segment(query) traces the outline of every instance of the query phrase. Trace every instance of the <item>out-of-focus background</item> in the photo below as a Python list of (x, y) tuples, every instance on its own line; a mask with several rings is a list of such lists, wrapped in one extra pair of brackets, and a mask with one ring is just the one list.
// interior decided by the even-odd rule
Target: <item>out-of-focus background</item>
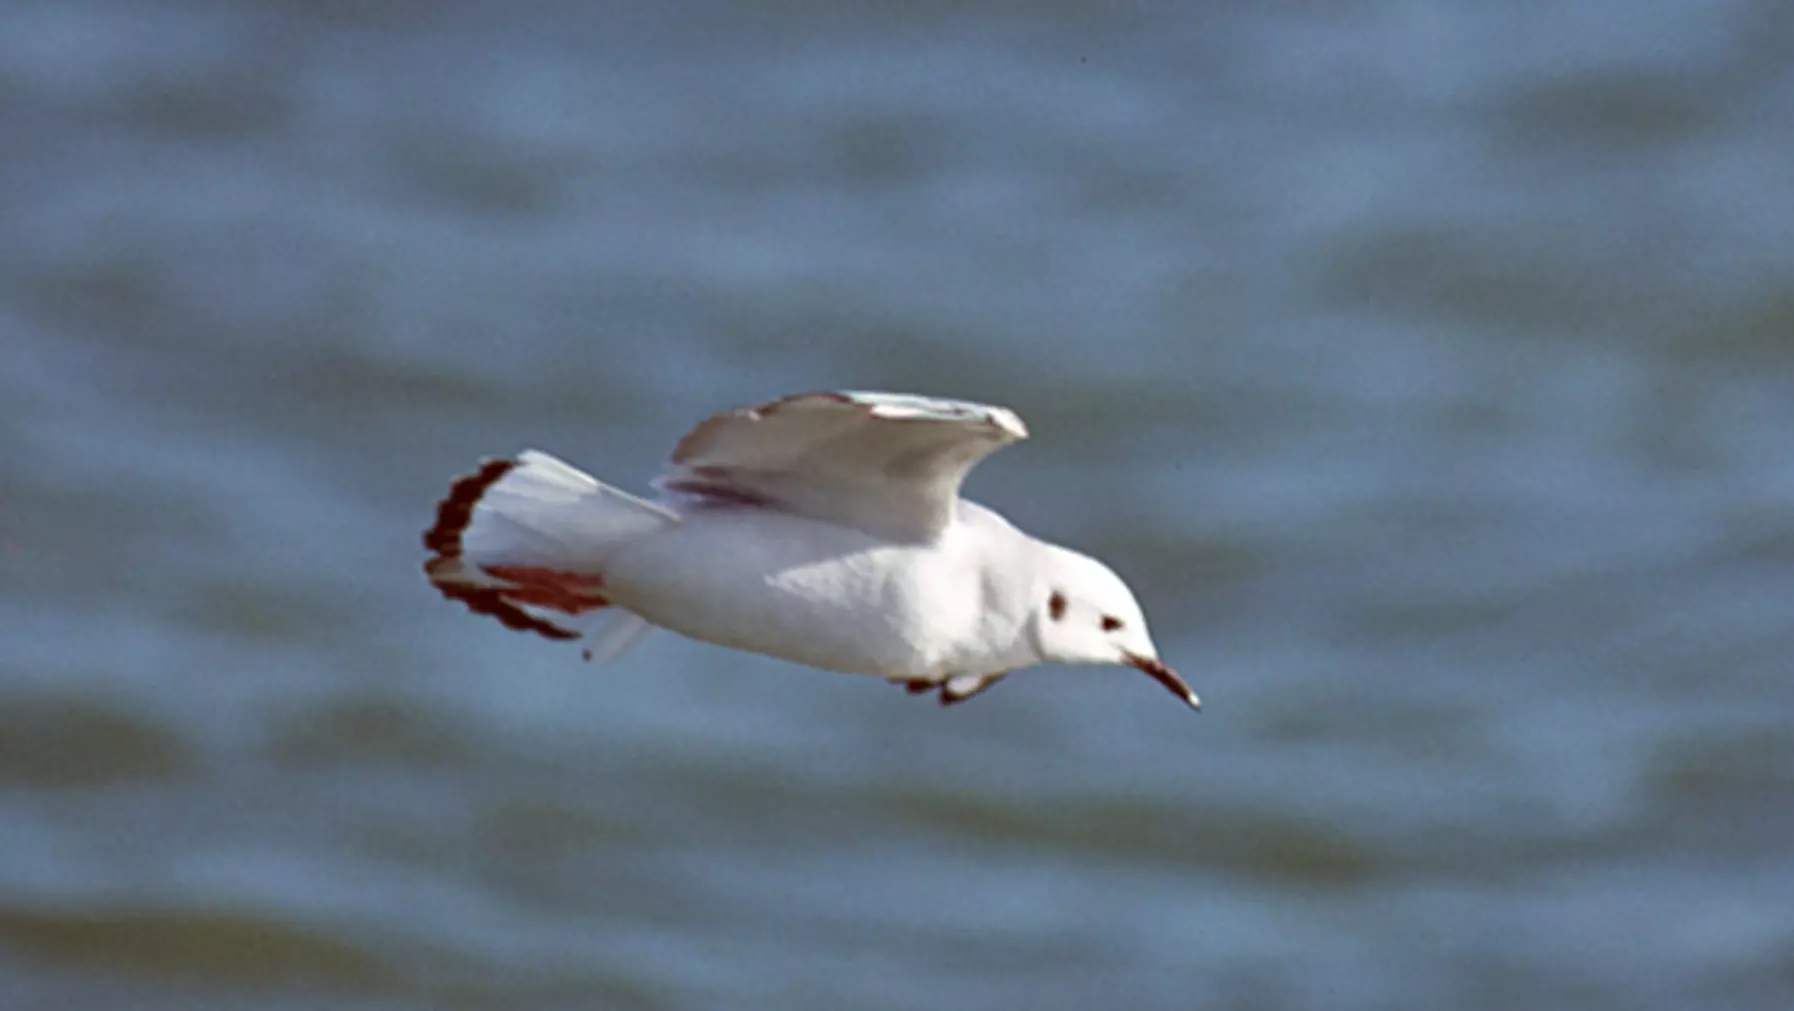
[[(1794, 1008), (1794, 7), (1780, 0), (1436, 3), (666, 4), (8, 0), (0, 32), (0, 1007), (46, 1008), (1190, 1009)], [(1043, 667), (950, 712), (887, 687), (658, 635), (611, 668), (446, 605), (421, 580), (419, 535), (447, 483), (481, 456), (540, 446), (639, 491), (687, 424), (720, 407), (835, 386), (912, 391), (1012, 405), (1036, 435), (978, 470), (967, 491), (1032, 530), (1108, 558), (1145, 600), (1162, 648), (1209, 703), (1196, 717), (1132, 671)]]

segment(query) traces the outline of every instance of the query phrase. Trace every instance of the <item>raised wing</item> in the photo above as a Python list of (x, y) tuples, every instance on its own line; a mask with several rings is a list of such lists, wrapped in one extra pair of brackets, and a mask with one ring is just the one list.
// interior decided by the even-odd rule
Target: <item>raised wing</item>
[(939, 534), (954, 518), (960, 484), (967, 472), (986, 454), (1028, 435), (1020, 419), (1008, 409), (967, 402), (888, 393), (831, 392), (802, 394), (719, 414), (701, 423), (680, 441), (671, 458), (673, 470), (658, 482), (663, 491), (719, 501), (769, 506), (895, 538), (927, 539)]

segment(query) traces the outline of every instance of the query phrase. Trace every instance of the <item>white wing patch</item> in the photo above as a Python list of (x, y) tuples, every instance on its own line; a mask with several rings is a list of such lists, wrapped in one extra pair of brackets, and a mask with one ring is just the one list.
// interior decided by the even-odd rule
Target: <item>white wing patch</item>
[(658, 482), (661, 490), (716, 503), (775, 507), (897, 539), (931, 539), (953, 521), (961, 480), (984, 455), (1027, 436), (1023, 422), (1008, 409), (975, 403), (886, 393), (835, 392), (803, 394), (716, 415), (697, 426), (680, 441), (672, 457), (673, 470)]

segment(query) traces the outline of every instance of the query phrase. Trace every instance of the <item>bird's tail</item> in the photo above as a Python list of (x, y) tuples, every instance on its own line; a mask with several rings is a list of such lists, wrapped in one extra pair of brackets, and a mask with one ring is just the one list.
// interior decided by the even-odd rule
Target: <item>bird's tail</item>
[(606, 561), (620, 545), (679, 523), (675, 513), (611, 487), (549, 455), (531, 450), (513, 459), (486, 460), (477, 471), (458, 480), (438, 506), (435, 524), (422, 537), (431, 556), (423, 566), (432, 584), (445, 595), (516, 630), (532, 631), (552, 639), (573, 639), (589, 636), (586, 657), (610, 659), (628, 649), (649, 627), (645, 620), (611, 605), (604, 593), (603, 574)]

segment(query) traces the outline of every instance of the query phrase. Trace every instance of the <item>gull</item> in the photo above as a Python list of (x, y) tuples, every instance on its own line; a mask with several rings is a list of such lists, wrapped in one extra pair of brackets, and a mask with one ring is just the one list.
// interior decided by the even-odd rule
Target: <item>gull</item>
[(584, 639), (586, 659), (615, 660), (655, 626), (714, 644), (833, 671), (876, 676), (949, 706), (981, 693), (1013, 671), (1046, 662), (1130, 666), (1148, 674), (1194, 710), (1199, 696), (1158, 656), (1140, 606), (1124, 581), (1099, 560), (1023, 533), (996, 512), (958, 496), (963, 478), (985, 455), (1028, 436), (1020, 417), (1004, 407), (902, 394), (820, 391), (714, 414), (679, 440), (653, 502), (618, 490), (546, 453), (528, 449), (511, 459), (489, 459), (454, 483), (424, 537), (427, 578), (444, 596), (511, 628), (561, 640)]

